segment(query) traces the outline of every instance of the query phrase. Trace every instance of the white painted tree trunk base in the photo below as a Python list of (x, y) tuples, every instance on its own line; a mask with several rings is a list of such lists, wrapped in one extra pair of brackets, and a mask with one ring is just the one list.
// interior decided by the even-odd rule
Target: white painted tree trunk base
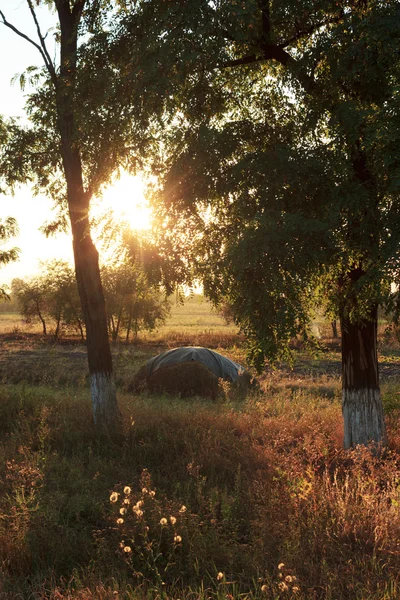
[(384, 445), (386, 442), (386, 433), (382, 406), (379, 389), (366, 389), (350, 390), (343, 390), (343, 401), (342, 405), (344, 424), (344, 444), (345, 450), (360, 445), (368, 445), (372, 442)]
[(116, 391), (112, 374), (108, 373), (95, 373), (90, 375), (91, 381), (91, 393), (93, 409), (93, 416), (95, 425), (108, 427), (116, 425), (120, 418), (120, 414), (117, 403)]

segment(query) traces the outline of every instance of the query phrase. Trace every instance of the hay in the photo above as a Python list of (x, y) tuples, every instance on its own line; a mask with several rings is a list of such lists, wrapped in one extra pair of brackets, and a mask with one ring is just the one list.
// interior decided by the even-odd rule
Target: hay
[(251, 389), (256, 389), (256, 380), (249, 371), (244, 371), (233, 384), (218, 379), (216, 375), (200, 362), (192, 361), (160, 368), (149, 376), (147, 376), (146, 363), (138, 370), (128, 388), (128, 392), (141, 393), (147, 389), (153, 393), (166, 393), (183, 397), (198, 396), (215, 400), (218, 396), (222, 397), (226, 395), (232, 400), (243, 400)]
[(215, 400), (220, 392), (219, 380), (210, 370), (201, 363), (196, 361), (192, 361), (158, 369), (147, 380), (148, 387), (152, 392), (159, 393), (167, 393), (177, 395), (184, 397), (198, 396)]

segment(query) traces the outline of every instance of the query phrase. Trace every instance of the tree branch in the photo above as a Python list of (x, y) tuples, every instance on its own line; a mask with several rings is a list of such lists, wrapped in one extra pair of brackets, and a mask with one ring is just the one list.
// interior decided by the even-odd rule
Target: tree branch
[[(44, 61), (46, 67), (51, 75), (51, 67), (54, 71), (54, 67), (51, 61), (49, 66), (48, 60), (46, 55), (41, 46), (34, 41), (28, 36), (22, 32), (9, 22), (6, 19), (4, 14), (0, 9), (0, 16), (2, 20), (3, 25), (4, 25), (16, 33), (16, 34), (24, 39), (34, 46), (40, 53)], [(55, 70), (54, 73), (55, 75)]]
[(272, 39), (272, 28), (270, 10), (270, 0), (259, 0), (261, 10), (262, 14), (262, 40), (263, 46), (267, 46), (271, 45)]
[(57, 77), (55, 67), (48, 52), (45, 42), (45, 39), (41, 32), (40, 26), (33, 6), (32, 4), (32, 0), (27, 0), (28, 5), (33, 19), (36, 27), (37, 32), (40, 42), (42, 50), (43, 50), (42, 55), (45, 60), (45, 64), (54, 85), (56, 85), (57, 81)]
[(311, 93), (315, 86), (315, 82), (313, 78), (303, 71), (300, 64), (286, 51), (278, 45), (270, 45), (272, 46), (267, 46), (262, 54), (256, 55), (255, 54), (246, 56), (226, 62), (219, 66), (219, 68), (232, 68), (238, 66), (263, 62), (267, 60), (275, 60), (290, 70), (302, 85), (306, 92)]
[(72, 11), (72, 15), (75, 22), (76, 19), (80, 20), (81, 15), (86, 2), (86, 0), (77, 0), (74, 5)]
[(340, 10), (340, 14), (325, 21), (319, 22), (311, 25), (307, 28), (297, 32), (297, 33), (283, 42), (278, 44), (279, 47), (283, 49), (286, 48), (295, 42), (301, 40), (305, 36), (310, 35), (322, 27), (332, 24), (340, 22), (343, 18), (344, 13)]

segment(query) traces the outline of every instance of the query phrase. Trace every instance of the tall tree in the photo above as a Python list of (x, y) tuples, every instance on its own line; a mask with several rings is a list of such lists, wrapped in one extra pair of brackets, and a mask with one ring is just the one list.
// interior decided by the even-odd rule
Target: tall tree
[(285, 354), (291, 336), (300, 333), (307, 338), (312, 299), (317, 285), (340, 315), (342, 334), (343, 411), (346, 447), (373, 442), (385, 443), (385, 427), (379, 388), (377, 349), (377, 305), (396, 302), (389, 285), (398, 279), (400, 221), (398, 136), (400, 4), (396, 2), (342, 0), (334, 3), (327, 1), (224, 0), (220, 2), (145, 2), (124, 21), (120, 38), (136, 76), (150, 89), (152, 78), (174, 116), (165, 132), (159, 167), (164, 173), (163, 227), (171, 244), (186, 250), (203, 278), (206, 290), (217, 302), (227, 296), (234, 309), (237, 320), (249, 337), (253, 360), (261, 368), (265, 357), (274, 358)]
[[(89, 39), (98, 25), (100, 37), (105, 17), (101, 7), (112, 8), (112, 3), (87, 0), (26, 1), (37, 30), (37, 40), (30, 39), (0, 12), (1, 22), (40, 52), (44, 65), (44, 69), (30, 69), (29, 74), (37, 90), (28, 96), (27, 111), (32, 127), (17, 130), (3, 153), (9, 162), (8, 179), (12, 184), (13, 172), (22, 160), (20, 178), (35, 178), (36, 190), (45, 190), (54, 199), (59, 210), (58, 220), (47, 225), (48, 233), (69, 221), (72, 233), (76, 277), (86, 329), (94, 422), (102, 426), (114, 426), (119, 420), (103, 292), (100, 276), (98, 253), (92, 241), (89, 212), (91, 198), (109, 178), (111, 173), (135, 150), (133, 141), (127, 142), (133, 127), (123, 119), (114, 89), (112, 73), (104, 63), (95, 71), (85, 55), (85, 46), (81, 40)], [(55, 10), (58, 24), (57, 36), (59, 64), (55, 64), (46, 45), (46, 36), (40, 27), (36, 9), (42, 3)]]

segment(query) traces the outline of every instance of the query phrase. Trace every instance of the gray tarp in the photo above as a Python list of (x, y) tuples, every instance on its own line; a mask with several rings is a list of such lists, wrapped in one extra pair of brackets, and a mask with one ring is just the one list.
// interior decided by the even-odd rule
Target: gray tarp
[(146, 364), (146, 372), (147, 378), (156, 371), (161, 368), (175, 365), (181, 363), (195, 361), (202, 363), (214, 373), (218, 378), (222, 378), (227, 381), (233, 382), (246, 370), (240, 364), (236, 363), (220, 354), (216, 352), (203, 347), (196, 347), (191, 346), (172, 349), (161, 354), (149, 360)]

